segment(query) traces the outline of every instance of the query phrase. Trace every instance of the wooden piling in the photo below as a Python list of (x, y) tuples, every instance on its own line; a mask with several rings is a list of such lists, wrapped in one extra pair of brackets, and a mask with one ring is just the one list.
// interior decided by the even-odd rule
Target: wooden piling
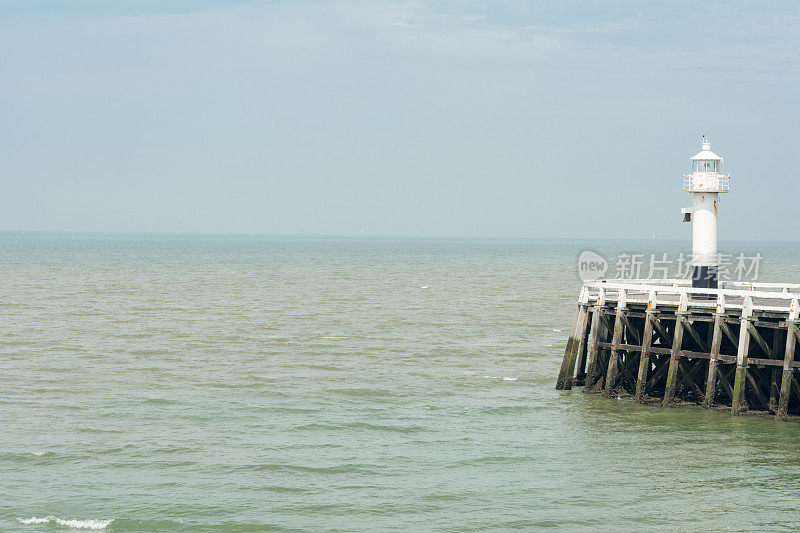
[(650, 350), (652, 345), (654, 312), (651, 301), (646, 312), (642, 343), (642, 347), (634, 397), (634, 401), (641, 403), (643, 401), (650, 365)]
[(586, 370), (586, 375), (583, 392), (591, 391), (595, 381), (597, 362), (597, 356), (599, 348), (598, 343), (599, 334), (601, 327), (601, 314), (605, 311), (598, 305), (593, 308), (592, 313), (592, 319), (590, 328)]
[(724, 318), (721, 314), (715, 313), (714, 318), (710, 357), (703, 405), (704, 408), (710, 408), (714, 403), (716, 392), (716, 388), (717, 370), (719, 362), (719, 357), (723, 333), (721, 325)]
[(675, 316), (675, 324), (672, 343), (670, 351), (670, 358), (664, 395), (662, 401), (662, 406), (665, 407), (669, 406), (673, 399), (676, 392), (677, 378), (680, 366), (679, 361), (683, 338), (683, 328), (684, 324), (683, 317), (688, 305), (688, 294), (684, 293), (680, 297), (680, 301)]
[(624, 294), (621, 294), (619, 300), (616, 311), (611, 345), (611, 349), (605, 383), (605, 395), (611, 395), (616, 384), (619, 371), (619, 359), (620, 345), (625, 322), (625, 303)]
[(578, 309), (575, 318), (568, 340), (556, 385), (556, 390), (561, 390), (566, 388), (565, 384), (567, 380), (571, 381), (572, 376), (569, 372), (569, 368), (570, 360), (574, 360), (573, 356), (576, 351), (576, 346), (579, 341), (577, 337), (579, 336), (578, 328), (581, 312), (581, 305), (578, 305)]
[(676, 391), (677, 379), (679, 368), (680, 351), (683, 339), (683, 313), (679, 311), (676, 315), (676, 319), (670, 357), (669, 367), (667, 377), (664, 396), (662, 402), (663, 407), (669, 406), (673, 399)]
[[(770, 374), (769, 409), (772, 414), (777, 414), (778, 400), (781, 377), (781, 367), (777, 366), (772, 366)], [(777, 328), (773, 330), (773, 341), (772, 346), (773, 358), (778, 358), (782, 356), (781, 348), (785, 342), (783, 338), (784, 330)]]
[(795, 349), (798, 339), (798, 313), (800, 313), (800, 309), (798, 309), (798, 301), (794, 300), (791, 305), (789, 316), (787, 323), (783, 370), (780, 393), (779, 398), (778, 409), (776, 417), (781, 420), (786, 420), (787, 416), (793, 378), (793, 368)]
[(752, 306), (752, 302), (748, 303), (748, 298), (746, 298), (740, 322), (740, 331), (738, 343), (736, 370), (733, 392), (731, 411), (732, 415), (739, 415), (746, 407), (746, 399), (743, 404), (747, 378), (747, 370), (750, 339), (750, 320), (749, 318)]
[(582, 354), (585, 346), (585, 333), (588, 310), (588, 305), (581, 304), (579, 308), (578, 324), (577, 325), (575, 342), (569, 359), (567, 371), (567, 376), (564, 382), (563, 388), (567, 390), (571, 389), (573, 384), (575, 373), (575, 368), (577, 357)]
[(569, 385), (569, 389), (573, 385), (581, 384), (585, 381), (586, 371), (586, 362), (588, 351), (589, 336), (586, 330), (586, 327), (589, 323), (590, 307), (587, 305), (585, 310), (583, 330), (581, 332), (580, 340), (578, 348), (578, 356), (574, 378)]

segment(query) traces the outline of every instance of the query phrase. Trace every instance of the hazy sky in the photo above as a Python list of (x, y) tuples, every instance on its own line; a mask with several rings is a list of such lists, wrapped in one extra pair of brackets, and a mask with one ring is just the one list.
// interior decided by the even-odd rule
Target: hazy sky
[(680, 208), (690, 205), (689, 195), (681, 191), (681, 178), (705, 131), (732, 173), (733, 190), (721, 203), (720, 239), (800, 240), (800, 2), (354, 2), (70, 1), (0, 1), (0, 230), (233, 233), (383, 235), (617, 238), (690, 238), (689, 224), (680, 223)]

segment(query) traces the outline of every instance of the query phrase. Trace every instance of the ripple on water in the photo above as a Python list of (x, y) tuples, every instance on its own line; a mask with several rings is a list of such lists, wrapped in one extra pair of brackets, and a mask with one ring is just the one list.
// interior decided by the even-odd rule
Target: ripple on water
[(395, 399), (409, 396), (406, 394), (384, 389), (357, 387), (353, 387), (349, 388), (331, 388), (327, 390), (333, 394), (349, 398), (358, 399), (366, 399), (386, 401), (391, 401)]
[(341, 424), (325, 423), (312, 423), (296, 426), (296, 429), (311, 431), (327, 430), (336, 431), (364, 430), (373, 431), (379, 431), (406, 434), (421, 432), (426, 430), (425, 427), (417, 425), (403, 425), (381, 424), (366, 422), (346, 422)]
[(353, 463), (339, 464), (324, 466), (314, 466), (293, 464), (273, 463), (262, 463), (239, 466), (240, 470), (275, 472), (318, 474), (370, 474), (378, 472), (381, 468), (375, 465), (370, 465), (358, 463)]

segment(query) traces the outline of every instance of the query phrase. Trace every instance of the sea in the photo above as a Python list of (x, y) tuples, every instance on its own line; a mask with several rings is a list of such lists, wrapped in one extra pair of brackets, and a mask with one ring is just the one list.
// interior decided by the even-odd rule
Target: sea
[[(619, 257), (688, 253), (686, 241), (574, 241), (345, 237), (309, 237), (1, 233), (0, 238), (0, 531), (45, 532), (98, 529), (112, 532), (396, 531), (492, 531), (553, 529), (577, 531), (797, 530), (800, 519), (800, 423), (690, 408), (663, 408), (554, 388), (579, 293), (578, 256), (587, 249), (604, 256), (613, 268)], [(760, 258), (759, 281), (800, 282), (800, 243), (723, 243), (721, 249)]]

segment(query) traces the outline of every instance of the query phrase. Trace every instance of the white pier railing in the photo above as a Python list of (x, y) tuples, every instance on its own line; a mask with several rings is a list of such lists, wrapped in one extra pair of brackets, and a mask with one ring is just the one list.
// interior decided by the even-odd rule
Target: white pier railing
[(579, 299), (579, 304), (604, 306), (611, 302), (624, 305), (639, 303), (654, 309), (658, 304), (676, 306), (683, 312), (691, 308), (714, 310), (724, 313), (726, 309), (737, 309), (749, 313), (753, 311), (766, 311), (782, 313), (788, 313), (792, 310), (797, 310), (800, 297), (800, 284), (729, 282), (720, 282), (720, 289), (691, 288), (691, 280), (602, 280), (584, 283)]
[[(753, 291), (782, 292), (796, 292), (800, 294), (800, 283), (781, 283), (759, 282), (737, 281), (730, 281), (720, 280), (718, 289), (741, 289)], [(602, 283), (618, 283), (636, 285), (651, 285), (681, 287), (691, 287), (692, 280), (685, 278), (677, 279), (673, 278), (663, 279), (656, 279), (634, 278), (632, 279), (606, 280), (598, 280)]]

